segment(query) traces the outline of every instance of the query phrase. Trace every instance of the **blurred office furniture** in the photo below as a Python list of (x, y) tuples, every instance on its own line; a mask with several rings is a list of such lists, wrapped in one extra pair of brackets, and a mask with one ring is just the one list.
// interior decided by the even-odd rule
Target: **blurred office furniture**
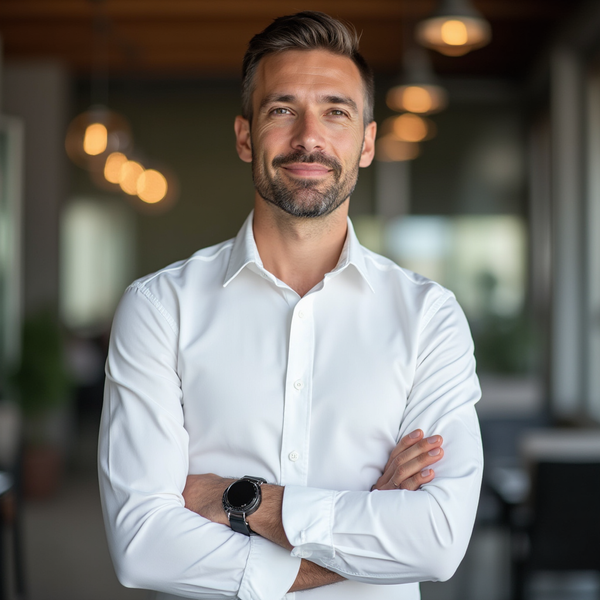
[[(0, 402), (0, 600), (11, 598), (22, 600), (26, 599), (26, 589), (24, 572), (23, 547), (22, 496), (21, 463), (22, 459), (21, 444), (21, 416), (19, 410), (14, 404), (7, 402)], [(11, 541), (10, 546), (5, 544), (6, 531), (11, 532)], [(12, 582), (13, 590), (9, 590), (9, 582)], [(5, 552), (9, 547), (12, 557)], [(12, 577), (8, 570), (12, 564)]]
[(600, 573), (600, 554), (597, 549), (600, 536), (600, 519), (597, 512), (600, 502), (600, 430), (569, 429), (541, 429), (525, 433), (521, 440), (520, 449), (523, 467), (498, 468), (491, 475), (491, 485), (504, 504), (511, 533), (512, 591), (513, 600), (526, 599), (531, 577), (534, 573), (544, 571), (560, 572), (593, 571)]

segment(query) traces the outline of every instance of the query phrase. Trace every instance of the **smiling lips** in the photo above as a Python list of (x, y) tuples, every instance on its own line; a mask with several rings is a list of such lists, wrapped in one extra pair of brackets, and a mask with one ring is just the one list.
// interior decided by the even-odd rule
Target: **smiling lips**
[(329, 173), (331, 171), (326, 166), (316, 163), (293, 163), (282, 167), (293, 175), (301, 177), (321, 177)]

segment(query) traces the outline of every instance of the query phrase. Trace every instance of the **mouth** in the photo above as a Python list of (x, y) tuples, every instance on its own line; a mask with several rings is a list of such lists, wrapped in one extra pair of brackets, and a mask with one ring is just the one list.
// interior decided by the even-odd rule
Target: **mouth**
[(333, 171), (322, 164), (314, 163), (293, 163), (282, 167), (284, 169), (291, 174), (298, 177), (309, 177), (316, 178), (324, 176)]

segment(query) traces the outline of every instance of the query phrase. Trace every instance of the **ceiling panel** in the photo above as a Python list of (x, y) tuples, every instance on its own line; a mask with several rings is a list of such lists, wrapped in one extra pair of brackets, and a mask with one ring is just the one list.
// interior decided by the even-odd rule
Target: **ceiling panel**
[[(0, 0), (0, 29), (6, 59), (53, 59), (62, 61), (77, 73), (86, 74), (101, 55), (104, 42), (111, 74), (137, 73), (155, 75), (197, 76), (210, 75), (237, 76), (248, 40), (277, 16), (298, 11), (298, 0), (42, 0)], [(474, 3), (492, 24), (493, 38), (491, 45), (462, 57), (448, 58), (432, 52), (435, 70), (442, 75), (478, 76), (518, 78), (523, 76), (532, 60), (556, 27), (581, 3), (577, 0), (479, 0)], [(368, 60), (379, 73), (392, 73), (400, 69), (404, 34), (418, 20), (430, 14), (437, 4), (434, 0), (314, 0), (302, 2), (302, 8), (320, 10), (351, 22), (362, 35), (360, 48)], [(106, 24), (103, 36), (94, 35), (94, 24)]]

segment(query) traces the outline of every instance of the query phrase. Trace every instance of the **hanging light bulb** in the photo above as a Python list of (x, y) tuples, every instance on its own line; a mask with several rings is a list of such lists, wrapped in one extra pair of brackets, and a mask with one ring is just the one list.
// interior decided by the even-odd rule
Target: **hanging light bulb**
[(138, 183), (139, 178), (141, 177), (144, 171), (144, 168), (138, 161), (128, 160), (121, 166), (119, 176), (119, 185), (124, 192), (129, 195), (137, 195)]
[(444, 88), (438, 85), (430, 64), (426, 51), (421, 48), (413, 47), (406, 51), (404, 59), (404, 73), (399, 84), (391, 88), (387, 93), (386, 100), (388, 107), (397, 112), (408, 112), (422, 114), (431, 114), (443, 110), (447, 104), (447, 94)]
[(137, 196), (144, 202), (150, 204), (154, 204), (161, 201), (167, 196), (168, 188), (168, 183), (166, 177), (161, 173), (154, 169), (148, 169), (141, 174), (137, 181)]
[(409, 142), (419, 142), (429, 140), (436, 136), (437, 130), (436, 126), (430, 119), (411, 113), (404, 113), (404, 114), (388, 118), (382, 124), (380, 129), (382, 137), (390, 134), (400, 141)]
[(128, 160), (125, 154), (118, 152), (112, 152), (107, 158), (103, 171), (103, 175), (106, 180), (107, 181), (112, 184), (118, 185), (120, 180), (122, 167)]
[(135, 185), (136, 189), (134, 194), (125, 195), (134, 208), (141, 213), (151, 215), (160, 215), (171, 209), (177, 200), (179, 189), (177, 178), (167, 165), (151, 160), (149, 166), (144, 158), (144, 170), (137, 176)]
[(131, 145), (131, 132), (127, 121), (120, 115), (101, 106), (95, 106), (75, 118), (68, 127), (65, 143), (67, 153), (73, 162), (90, 170), (103, 168), (107, 158), (112, 153), (127, 150)]
[(416, 27), (416, 37), (419, 43), (426, 47), (434, 49), (443, 54), (450, 56), (460, 56), (488, 44), (491, 39), (491, 28), (489, 23), (471, 4), (469, 0), (442, 0), (438, 9), (432, 16), (418, 23)]

